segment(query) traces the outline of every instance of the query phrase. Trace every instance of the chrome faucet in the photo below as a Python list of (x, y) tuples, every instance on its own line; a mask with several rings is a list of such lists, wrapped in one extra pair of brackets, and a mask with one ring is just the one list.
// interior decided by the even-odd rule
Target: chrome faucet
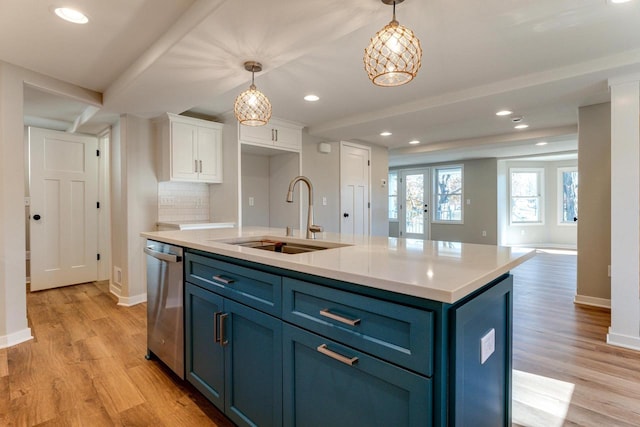
[(315, 233), (323, 230), (322, 226), (314, 225), (313, 204), (313, 187), (311, 182), (308, 177), (302, 176), (297, 176), (290, 182), (286, 200), (289, 204), (293, 202), (293, 193), (296, 182), (302, 181), (306, 183), (308, 188), (308, 209), (307, 228), (306, 239), (315, 239)]

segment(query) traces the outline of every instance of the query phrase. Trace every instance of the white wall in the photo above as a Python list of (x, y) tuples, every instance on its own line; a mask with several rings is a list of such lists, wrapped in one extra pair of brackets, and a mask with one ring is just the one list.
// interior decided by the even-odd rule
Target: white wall
[(111, 290), (119, 299), (119, 304), (128, 306), (146, 301), (146, 264), (143, 252), (145, 240), (138, 235), (144, 231), (155, 230), (157, 219), (157, 193), (158, 183), (156, 175), (156, 161), (159, 144), (154, 135), (151, 121), (128, 115), (122, 115), (118, 126), (114, 127), (111, 149), (112, 227), (112, 256), (114, 267), (121, 269), (121, 283), (116, 283), (118, 276), (114, 274)]
[[(498, 200), (499, 208), (503, 211), (504, 223), (502, 229), (501, 244), (508, 245), (528, 245), (540, 247), (556, 247), (573, 249), (577, 248), (577, 227), (576, 223), (568, 224), (559, 224), (558, 211), (559, 184), (558, 179), (558, 169), (566, 167), (577, 167), (577, 160), (553, 161), (500, 161), (503, 165), (500, 170), (505, 174), (505, 179), (499, 181), (505, 183), (507, 188), (503, 189), (505, 196)], [(510, 225), (510, 196), (509, 187), (510, 175), (508, 171), (512, 168), (539, 168), (544, 170), (544, 224)]]

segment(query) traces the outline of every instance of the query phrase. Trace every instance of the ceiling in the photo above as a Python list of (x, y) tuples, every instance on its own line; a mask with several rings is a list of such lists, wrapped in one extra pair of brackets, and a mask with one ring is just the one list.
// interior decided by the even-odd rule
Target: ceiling
[[(64, 5), (79, 8), (91, 18), (87, 25), (75, 25), (60, 20), (51, 12), (57, 0), (0, 0), (0, 59), (103, 94), (103, 106), (98, 109), (29, 87), (25, 92), (25, 121), (31, 124), (90, 133), (103, 129), (123, 112), (151, 118), (165, 112), (181, 113), (187, 110), (220, 118), (231, 113), (235, 96), (248, 87), (251, 76), (241, 66), (246, 59), (262, 61), (264, 71), (256, 75), (256, 86), (270, 98), (275, 116), (304, 124), (311, 134), (323, 139), (361, 141), (390, 147), (390, 165), (402, 165), (485, 157), (537, 156), (547, 153), (566, 157), (577, 150), (577, 107), (609, 101), (607, 79), (640, 71), (640, 1), (616, 5), (604, 0), (407, 0), (397, 6), (397, 19), (416, 33), (423, 47), (422, 66), (415, 81), (397, 88), (377, 88), (367, 78), (361, 58), (371, 36), (390, 21), (392, 9), (378, 0), (270, 0), (67, 0)], [(517, 132), (509, 117), (497, 117), (494, 112), (507, 107), (531, 127)], [(312, 92), (321, 98), (313, 104), (302, 100), (303, 96)], [(394, 134), (385, 138), (378, 134), (385, 129)], [(418, 146), (407, 145), (413, 138), (422, 141)], [(533, 144), (541, 140), (549, 142), (544, 148)]]

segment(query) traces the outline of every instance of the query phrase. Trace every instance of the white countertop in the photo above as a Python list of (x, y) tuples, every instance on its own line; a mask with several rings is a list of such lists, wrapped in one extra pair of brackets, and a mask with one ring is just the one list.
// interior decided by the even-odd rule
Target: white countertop
[(200, 229), (215, 228), (231, 228), (235, 227), (235, 223), (231, 222), (212, 222), (208, 220), (203, 220), (199, 221), (161, 221), (157, 222), (157, 226), (169, 228), (179, 230)]
[(345, 236), (335, 233), (317, 233), (318, 240), (300, 239), (301, 231), (295, 229), (295, 240), (321, 244), (342, 243), (348, 246), (298, 254), (285, 254), (229, 244), (220, 241), (252, 237), (272, 236), (286, 242), (285, 229), (246, 227), (245, 228), (168, 231), (141, 233), (142, 237), (240, 259), (389, 291), (449, 303), (454, 303), (535, 255), (533, 249), (450, 242), (380, 237)]

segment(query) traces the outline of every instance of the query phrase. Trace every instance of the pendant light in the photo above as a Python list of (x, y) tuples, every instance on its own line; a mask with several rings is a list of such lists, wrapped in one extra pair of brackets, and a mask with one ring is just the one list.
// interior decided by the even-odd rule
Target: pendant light
[(252, 73), (252, 83), (248, 90), (244, 91), (235, 99), (234, 110), (236, 118), (241, 124), (249, 126), (259, 126), (266, 125), (271, 117), (271, 105), (268, 99), (263, 93), (256, 89), (254, 82), (254, 73), (262, 71), (262, 66), (259, 62), (251, 61), (244, 62), (244, 68)]
[(422, 51), (419, 39), (414, 35), (413, 31), (399, 24), (396, 19), (395, 6), (405, 0), (381, 0), (384, 4), (393, 5), (393, 20), (372, 37), (369, 46), (365, 49), (364, 60), (364, 65), (369, 77), (375, 85), (386, 87), (402, 85), (408, 83), (416, 76), (421, 64)]

